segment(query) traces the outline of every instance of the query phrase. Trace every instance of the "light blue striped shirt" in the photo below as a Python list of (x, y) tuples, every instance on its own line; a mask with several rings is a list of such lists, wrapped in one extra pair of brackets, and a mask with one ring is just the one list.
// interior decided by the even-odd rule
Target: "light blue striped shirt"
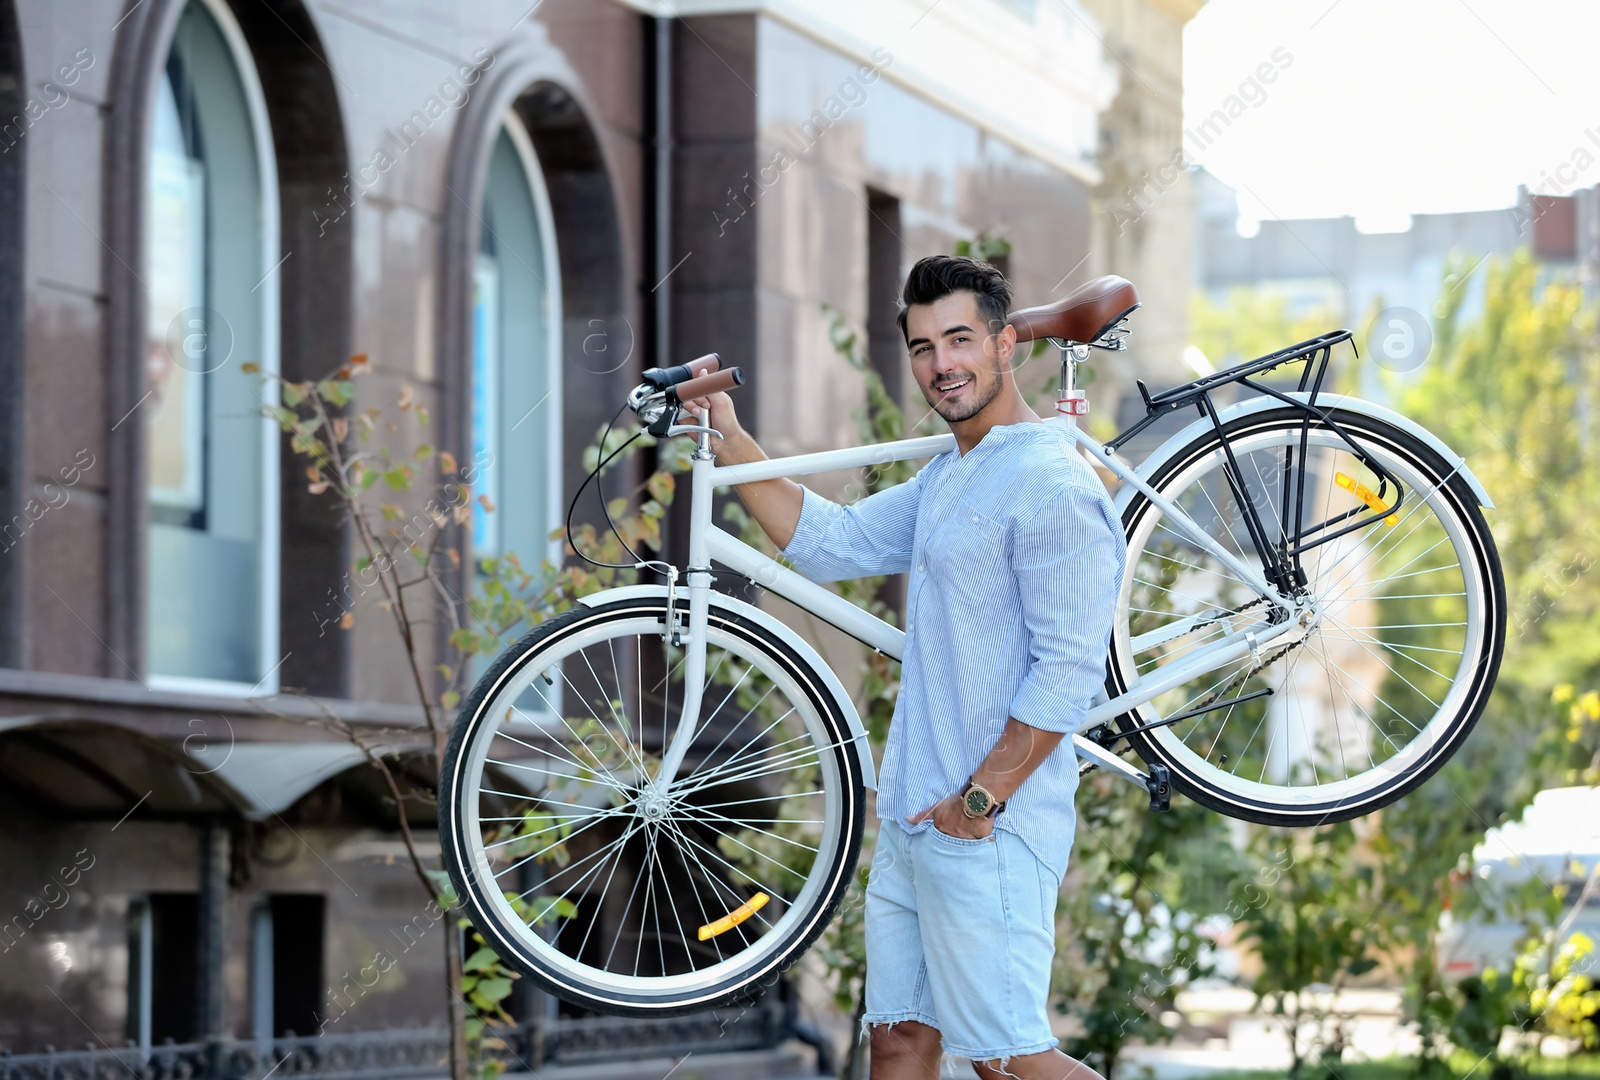
[[(1080, 723), (1104, 678), (1106, 653), (1126, 555), (1122, 530), (1105, 488), (1063, 429), (1053, 424), (1026, 422), (994, 427), (965, 456), (954, 450), (937, 456), (908, 481), (844, 507), (806, 489), (794, 536), (783, 553), (805, 577), (818, 582), (909, 571), (902, 680), (879, 773), (877, 813), (915, 832), (933, 824), (906, 825), (906, 819), (961, 789), (998, 740), (1009, 717), (1050, 732), (1072, 732)], [(1069, 737), (1025, 780), (996, 819), (996, 827), (1017, 834), (1058, 879), (1065, 874), (1076, 825), (1077, 761)]]

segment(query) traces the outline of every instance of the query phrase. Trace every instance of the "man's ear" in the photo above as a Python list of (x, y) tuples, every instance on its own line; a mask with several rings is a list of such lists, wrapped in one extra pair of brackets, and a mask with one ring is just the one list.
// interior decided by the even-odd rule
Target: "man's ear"
[(1008, 323), (998, 333), (992, 334), (985, 340), (984, 347), (986, 354), (994, 359), (998, 370), (1010, 370), (1016, 347), (1016, 332), (1014, 327)]

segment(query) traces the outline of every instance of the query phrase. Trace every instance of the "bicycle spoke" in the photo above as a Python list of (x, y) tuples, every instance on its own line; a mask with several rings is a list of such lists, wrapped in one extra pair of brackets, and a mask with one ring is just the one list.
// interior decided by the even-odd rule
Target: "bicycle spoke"
[(702, 804), (694, 804), (699, 807), (723, 807), (779, 800), (791, 798), (826, 794), (822, 789), (788, 794), (764, 796), (718, 803)]
[[(502, 846), (531, 838), (566, 826), (568, 822), (564, 818), (562, 821), (530, 833), (519, 833), (497, 842), (485, 844), (484, 851), (493, 850)], [(627, 811), (621, 807), (599, 812), (590, 816), (590, 821), (585, 824), (584, 829), (596, 821), (621, 815)], [(529, 819), (525, 816), (497, 819), (479, 819), (482, 820), (496, 820), (525, 822)]]
[[(645, 770), (641, 751), (633, 746), (633, 741), (624, 719), (618, 717), (616, 698), (607, 692), (606, 697), (608, 708), (619, 729), (628, 737), (629, 744), (626, 748), (605, 728), (613, 743), (623, 755), (624, 761), (631, 766), (638, 765), (641, 775)], [(601, 681), (589, 659), (587, 649), (579, 652), (597, 687), (601, 687)]]
[[(577, 780), (581, 782), (590, 782), (583, 777), (568, 773), (557, 772), (520, 763), (491, 758), (487, 758), (486, 763), (503, 767), (536, 773), (568, 780)], [(621, 785), (596, 777), (595, 780), (619, 791), (626, 790)]]
[[(736, 908), (746, 901), (730, 885), (711, 872), (702, 859), (692, 849), (697, 848), (708, 853), (734, 870), (741, 873), (714, 851), (695, 841), (677, 823), (667, 819), (663, 824), (671, 833), (687, 868), (687, 857), (694, 857), (696, 867), (712, 889), (713, 900), (730, 908)], [(743, 922), (732, 927), (747, 948), (750, 943)], [(772, 924), (759, 911), (754, 916), (772, 928)], [(722, 951), (716, 935), (709, 939), (716, 945), (720, 957)], [(709, 915), (704, 915), (707, 924), (713, 921)], [(701, 902), (703, 915), (705, 910)]]
[[(627, 912), (631, 908), (633, 899), (643, 878), (639, 875), (635, 875), (632, 888), (630, 890), (628, 898), (624, 903), (621, 910), (621, 914), (617, 921), (618, 928), (611, 948), (602, 967), (608, 970), (611, 968), (612, 960), (617, 946), (627, 925)], [(650, 832), (650, 828), (647, 824), (642, 831), (645, 836), (647, 845)], [(596, 905), (596, 918), (598, 918), (600, 905)], [(579, 956), (583, 954), (583, 949), (580, 945)], [(642, 933), (639, 941), (642, 942)]]
[[(717, 814), (709, 814), (708, 817), (749, 828), (753, 832), (761, 833), (788, 844), (811, 852), (815, 854), (819, 853), (820, 849), (803, 843), (769, 830), (753, 828), (749, 824), (747, 819), (739, 819)], [(692, 816), (696, 810), (701, 809), (690, 804), (685, 806), (685, 812)], [(703, 817), (696, 820), (705, 820)]]
[[(494, 737), (503, 738), (516, 744), (538, 753), (543, 753), (554, 760), (567, 762), (582, 770), (592, 771), (590, 767), (574, 755), (560, 756), (543, 747), (533, 745), (506, 733), (503, 729), (497, 728), (494, 732)], [(607, 783), (619, 790), (625, 790), (622, 784), (595, 775), (596, 782)], [(525, 719), (528, 715), (513, 705), (512, 712)], [(561, 747), (561, 743), (555, 742), (556, 747)]]
[[(764, 765), (776, 765), (777, 761), (767, 762), (757, 771), (736, 774), (728, 777), (719, 777), (711, 782), (681, 790), (673, 789), (675, 794), (682, 796), (689, 795), (708, 787), (725, 786), (748, 781), (781, 772), (797, 771), (801, 765), (817, 764), (821, 757), (807, 761), (799, 759), (800, 755), (819, 754), (823, 751), (851, 744), (857, 740), (855, 736), (848, 737), (831, 743), (801, 748), (779, 758), (783, 763), (780, 767), (768, 768)], [(753, 764), (756, 759), (751, 759), (747, 764)]]
[[(587, 943), (598, 921), (600, 913), (604, 908), (603, 898), (608, 891), (617, 870), (622, 864), (626, 846), (625, 842), (619, 842), (615, 850), (616, 857), (607, 876), (606, 884), (600, 890), (601, 902), (594, 903), (594, 910), (589, 927), (580, 943), (576, 953), (580, 957), (584, 955)], [(641, 829), (645, 826), (641, 823), (637, 828)], [(609, 967), (609, 958), (605, 967)], [(635, 889), (637, 886), (637, 879), (635, 879)], [(632, 829), (628, 835), (632, 836)]]
[[(1321, 782), (1315, 759), (1318, 746), (1306, 724), (1306, 711), (1297, 698), (1288, 698), (1288, 691), (1292, 688), (1294, 675), (1304, 657), (1310, 654), (1310, 650), (1298, 649), (1290, 657), (1290, 662), (1283, 678), (1286, 698), (1282, 707), (1287, 711), (1293, 705), (1299, 716), (1302, 734), (1312, 752), (1311, 775), (1315, 786), (1320, 786)], [(1290, 761), (1285, 769), (1285, 779), (1292, 779), (1294, 762)]]
[(638, 823), (633, 823), (618, 841), (598, 849), (578, 862), (572, 863), (534, 887), (519, 895), (516, 899), (521, 900), (536, 889), (545, 887), (589, 860), (604, 853), (606, 857), (580, 877), (557, 898), (545, 906), (542, 912), (534, 917), (533, 921), (537, 923), (559, 908), (560, 903), (568, 898), (574, 890), (592, 877), (598, 876), (598, 872), (608, 864), (613, 854), (617, 853), (637, 828), (642, 826)]
[[(1348, 633), (1341, 635), (1332, 635), (1336, 638), (1358, 644), (1373, 644), (1385, 649), (1395, 649), (1397, 644), (1373, 637), (1365, 633), (1364, 629), (1336, 622), (1333, 624)], [(1441, 679), (1448, 680), (1453, 676), (1437, 670), (1408, 655), (1400, 657)], [(1460, 655), (1458, 651), (1451, 655)]]
[(768, 766), (782, 763), (786, 766), (807, 754), (819, 754), (823, 751), (853, 739), (821, 746), (807, 745), (779, 753), (772, 753), (781, 747), (809, 736), (802, 735), (774, 744), (751, 757), (740, 760), (736, 766), (726, 763), (707, 773), (695, 773), (686, 778), (686, 786), (672, 789), (678, 796), (686, 796), (707, 788), (741, 782), (775, 771), (798, 771), (800, 765), (814, 762), (800, 762), (792, 768), (769, 770)]
[[(669, 827), (674, 829), (677, 835), (693, 847), (711, 856), (730, 870), (743, 877), (758, 889), (775, 897), (782, 895), (779, 891), (763, 883), (739, 867), (730, 862), (714, 849), (708, 847), (696, 840), (674, 822), (669, 822)], [(758, 911), (753, 914), (771, 928), (770, 924), (762, 913)], [(731, 894), (742, 903), (743, 899), (730, 889)]]
[[(1222, 744), (1222, 737), (1226, 730), (1229, 721), (1238, 707), (1238, 702), (1228, 707), (1224, 715), (1215, 737), (1203, 758), (1209, 763), (1212, 752), (1218, 749)], [(1189, 737), (1186, 735), (1183, 740), (1186, 745)], [(1197, 725), (1195, 730), (1199, 730)]]
[[(1344, 677), (1346, 673), (1337, 664), (1330, 661), (1327, 668), (1328, 672), (1337, 684), (1353, 710), (1364, 716), (1370, 727), (1378, 731), (1397, 753), (1400, 749), (1382, 728), (1374, 717), (1355, 700)], [(1401, 715), (1395, 707), (1377, 694), (1377, 700), (1397, 715)], [(1370, 742), (1367, 742), (1367, 750), (1369, 765), (1375, 770), (1378, 766), (1372, 756)]]
[[(764, 705), (767, 699), (776, 689), (775, 683), (767, 689), (752, 707), (745, 712), (743, 716), (726, 731), (713, 748), (701, 759), (703, 764), (710, 761), (731, 735), (743, 725), (746, 720)], [(713, 711), (712, 716), (737, 692), (738, 688), (743, 682), (745, 676), (741, 676), (740, 682), (733, 687), (719, 704), (718, 709)], [(772, 726), (775, 726), (790, 714), (785, 712), (784, 716), (780, 716)], [(755, 738), (759, 738), (761, 734), (766, 734), (763, 732), (758, 734)], [(748, 668), (745, 675), (749, 674)], [(771, 726), (766, 730), (771, 731)], [(738, 757), (737, 753), (733, 756)]]
[(1348, 763), (1345, 756), (1342, 727), (1337, 714), (1337, 698), (1334, 693), (1333, 674), (1330, 668), (1331, 662), (1324, 647), (1321, 642), (1312, 643), (1308, 641), (1308, 647), (1312, 648), (1321, 652), (1323, 660), (1323, 672), (1328, 686), (1329, 700), (1335, 712), (1333, 725), (1339, 750), (1340, 761), (1346, 777), (1350, 775)]
[[(679, 838), (679, 832), (669, 818), (663, 821), (662, 831), (671, 835), (673, 846), (678, 852), (680, 862), (683, 866), (688, 884), (688, 890), (694, 897), (701, 914), (701, 925), (706, 925), (712, 921), (698, 890), (693, 887), (693, 876), (695, 868), (699, 868), (702, 875), (710, 883), (714, 879), (696, 856), (696, 866), (692, 868), (685, 855), (685, 845)], [(725, 961), (720, 943), (715, 936), (709, 939), (719, 962)], [(689, 939), (680, 922), (679, 928), (687, 953)], [(673, 917), (677, 918), (675, 906)]]
[[(1425, 508), (1432, 509), (1431, 498), (1448, 482), (1448, 477), (1438, 482), (1426, 495), (1417, 498), (1417, 503), (1393, 526), (1386, 526), (1390, 533), (1372, 551), (1375, 560), (1380, 560), (1389, 552), (1383, 549), (1386, 543), (1389, 550), (1396, 550), (1419, 528), (1428, 522), (1427, 517), (1420, 521), (1402, 536), (1397, 532), (1409, 519)], [(1356, 564), (1348, 568), (1335, 580), (1322, 585), (1319, 580), (1319, 595), (1326, 595), (1329, 590), (1337, 589), (1360, 565), (1359, 559)], [(1360, 550), (1359, 543), (1352, 550)], [(1340, 563), (1335, 563), (1334, 567), (1325, 569), (1337, 568)], [(1339, 562), (1349, 557), (1349, 552)]]
[(605, 819), (609, 815), (598, 815), (595, 819), (576, 829), (566, 837), (548, 846), (541, 851), (525, 857), (494, 874), (496, 881), (508, 873), (546, 854)]
[[(771, 731), (795, 711), (791, 708), (772, 722), (765, 728), (752, 737), (737, 751), (716, 765), (694, 774), (693, 780), (703, 781), (722, 773), (730, 771), (735, 762), (739, 760), (746, 750)], [(750, 710), (740, 722), (741, 723), (755, 710)], [(699, 786), (705, 786), (702, 782)]]

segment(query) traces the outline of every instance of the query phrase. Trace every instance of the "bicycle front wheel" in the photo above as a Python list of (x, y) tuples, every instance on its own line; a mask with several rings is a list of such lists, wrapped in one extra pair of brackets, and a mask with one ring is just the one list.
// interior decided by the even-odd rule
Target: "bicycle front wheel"
[(665, 794), (649, 784), (678, 725), (686, 648), (675, 643), (664, 596), (636, 596), (574, 609), (538, 627), (496, 660), (462, 707), (442, 766), (440, 836), (453, 882), (479, 931), (503, 959), (552, 993), (582, 1007), (622, 1015), (668, 1015), (739, 1001), (773, 984), (821, 933), (850, 883), (863, 835), (863, 776), (845, 711), (812, 664), (763, 626), (712, 599), (699, 734)]
[[(1357, 456), (1333, 427), (1313, 419), (1302, 445), (1301, 412), (1287, 408), (1242, 417), (1223, 426), (1238, 471), (1230, 481), (1222, 441), (1211, 431), (1171, 455), (1152, 475), (1152, 485), (1248, 565), (1260, 565), (1237, 496), (1246, 491), (1270, 543), (1279, 546), (1294, 529), (1296, 502), (1302, 525), (1350, 521), (1383, 509), (1381, 477), (1367, 463), (1374, 460), (1403, 485), (1404, 497), (1395, 514), (1308, 550), (1301, 563), (1323, 616), (1308, 633), (1288, 636), (1173, 688), (1117, 721), (1143, 760), (1168, 765), (1176, 788), (1211, 809), (1254, 822), (1293, 827), (1345, 820), (1377, 810), (1417, 787), (1461, 746), (1487, 703), (1502, 657), (1506, 616), (1505, 586), (1494, 542), (1469, 485), (1428, 446), (1384, 421), (1348, 410), (1330, 409), (1330, 417), (1368, 457)], [(1114, 696), (1268, 616), (1267, 602), (1216, 558), (1177, 532), (1148, 498), (1137, 494), (1124, 511), (1128, 556), (1108, 671), (1108, 692)], [(1304, 486), (1283, 484), (1304, 469)]]

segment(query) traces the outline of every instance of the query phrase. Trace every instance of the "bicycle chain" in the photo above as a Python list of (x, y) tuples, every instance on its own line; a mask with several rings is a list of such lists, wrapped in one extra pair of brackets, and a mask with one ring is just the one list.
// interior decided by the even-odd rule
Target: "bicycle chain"
[[(1197, 707), (1202, 710), (1244, 685), (1251, 678), (1282, 657), (1305, 643), (1306, 639), (1302, 638), (1271, 654), (1247, 671), (1231, 680), (1226, 686), (1214, 693)], [(1109, 752), (1125, 759), (1132, 746), (1119, 734), (1112, 747), (1105, 747)], [(1259, 597), (1224, 614), (1224, 618), (1236, 615), (1268, 601), (1265, 597)], [(1099, 767), (1094, 761), (1085, 761), (1080, 765), (1079, 774), (1081, 776)], [(1209, 620), (1205, 625), (1211, 625), (1220, 620)], [(1115, 742), (1122, 742), (1121, 747), (1115, 747)]]

